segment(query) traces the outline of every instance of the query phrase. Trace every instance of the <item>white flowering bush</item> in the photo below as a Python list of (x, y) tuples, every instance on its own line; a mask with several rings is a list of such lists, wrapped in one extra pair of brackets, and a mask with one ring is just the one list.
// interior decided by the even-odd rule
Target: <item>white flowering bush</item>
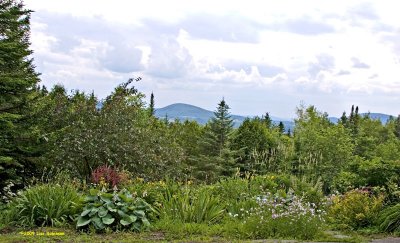
[(233, 218), (241, 219), (244, 231), (248, 235), (245, 237), (258, 238), (279, 238), (283, 237), (288, 238), (302, 239), (306, 240), (314, 238), (322, 229), (325, 214), (324, 211), (317, 209), (314, 204), (307, 202), (296, 196), (290, 193), (285, 197), (280, 196), (277, 194), (273, 195), (268, 193), (264, 195), (258, 196), (254, 199), (257, 202), (256, 206), (249, 209), (242, 209), (240, 213), (229, 215)]

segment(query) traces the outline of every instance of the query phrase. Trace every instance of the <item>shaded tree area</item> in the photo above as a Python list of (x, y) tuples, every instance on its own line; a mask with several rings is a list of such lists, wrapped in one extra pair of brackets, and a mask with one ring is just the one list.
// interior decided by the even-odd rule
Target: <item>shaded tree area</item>
[(22, 3), (16, 1), (4, 0), (0, 2), (0, 110), (0, 190), (8, 183), (12, 182), (18, 184), (24, 183), (25, 178), (31, 177), (37, 172), (35, 166), (35, 158), (40, 155), (40, 150), (37, 145), (38, 135), (35, 127), (34, 112), (32, 106), (36, 98), (36, 86), (39, 81), (38, 74), (34, 69), (33, 60), (30, 56), (33, 52), (29, 49), (30, 41), (29, 43), (30, 17), (31, 11), (26, 9)]

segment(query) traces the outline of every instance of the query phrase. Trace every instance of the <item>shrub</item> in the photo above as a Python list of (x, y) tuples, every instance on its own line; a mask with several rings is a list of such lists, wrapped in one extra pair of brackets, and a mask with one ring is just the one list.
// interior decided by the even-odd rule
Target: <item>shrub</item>
[(107, 188), (110, 186), (113, 187), (117, 186), (120, 182), (121, 181), (121, 177), (117, 170), (112, 168), (111, 167), (106, 165), (102, 165), (95, 169), (92, 173), (92, 182), (101, 186), (102, 188), (103, 186)]
[(383, 206), (384, 196), (376, 196), (367, 191), (361, 190), (352, 190), (341, 196), (334, 196), (332, 199), (332, 204), (329, 209), (328, 213), (331, 222), (335, 224), (340, 228), (344, 228), (357, 229), (368, 226), (371, 226), (377, 218), (378, 214)]
[(381, 214), (379, 218), (379, 229), (385, 232), (393, 232), (395, 231), (400, 232), (400, 204), (396, 204), (395, 206), (392, 206), (385, 209), (381, 212)]
[(225, 212), (225, 207), (220, 201), (218, 197), (211, 195), (210, 191), (202, 189), (198, 191), (192, 190), (186, 187), (183, 190), (173, 193), (168, 189), (163, 196), (160, 209), (160, 217), (164, 219), (177, 220), (186, 223), (203, 223), (212, 224), (221, 220)]
[(65, 185), (61, 186), (57, 184), (44, 184), (31, 187), (24, 191), (9, 204), (10, 212), (9, 210), (10, 215), (8, 217), (11, 224), (28, 227), (37, 226), (59, 226), (72, 221), (73, 217), (82, 207), (82, 197), (77, 193), (75, 188), (71, 185)]
[(128, 191), (124, 189), (119, 192), (115, 191), (111, 193), (104, 192), (96, 189), (90, 189), (90, 193), (86, 196), (83, 210), (77, 219), (77, 228), (88, 228), (90, 225), (94, 227), (96, 231), (104, 231), (105, 229), (118, 230), (126, 229), (136, 231), (141, 231), (149, 227), (150, 223), (148, 219), (148, 215), (154, 213), (154, 209), (141, 198), (134, 198)]

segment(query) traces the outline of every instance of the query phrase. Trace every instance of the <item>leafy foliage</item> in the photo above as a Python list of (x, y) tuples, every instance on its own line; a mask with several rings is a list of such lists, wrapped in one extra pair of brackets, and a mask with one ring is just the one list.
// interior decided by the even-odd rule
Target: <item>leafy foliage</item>
[(114, 230), (121, 230), (126, 229), (136, 231), (141, 231), (150, 227), (148, 216), (154, 212), (153, 208), (142, 199), (133, 197), (127, 190), (122, 190), (118, 192), (109, 193), (100, 191), (95, 189), (90, 189), (90, 193), (85, 197), (85, 205), (80, 215), (77, 219), (77, 228), (87, 228), (90, 224), (94, 227), (96, 231), (103, 231), (108, 228)]
[[(114, 166), (128, 170), (135, 176), (143, 178), (159, 179), (168, 175), (176, 177), (181, 175), (182, 150), (175, 142), (167, 127), (161, 121), (149, 116), (142, 100), (143, 95), (127, 82), (117, 87), (113, 93), (104, 101), (101, 110), (96, 109), (96, 99), (93, 95), (88, 96), (82, 93), (76, 93), (71, 97), (65, 98), (71, 102), (59, 105), (53, 100), (51, 91), (48, 98), (49, 107), (47, 116), (54, 120), (60, 120), (59, 115), (69, 122), (61, 125), (53, 132), (54, 136), (49, 136), (49, 148), (44, 160), (54, 162), (83, 179), (90, 180), (92, 170), (105, 163)], [(61, 110), (56, 114), (54, 110)], [(60, 94), (54, 97), (64, 96)]]
[(379, 213), (383, 206), (384, 197), (382, 195), (378, 196), (372, 195), (367, 191), (357, 190), (353, 190), (348, 192), (341, 196), (334, 196), (332, 201), (332, 205), (329, 209), (328, 213), (330, 220), (334, 223), (340, 228), (354, 229), (358, 229), (363, 227), (370, 226), (374, 224), (377, 218)]
[(9, 207), (11, 210), (9, 211), (10, 215), (8, 216), (11, 224), (27, 227), (40, 226), (59, 226), (71, 222), (75, 214), (81, 210), (83, 201), (80, 195), (77, 193), (76, 188), (68, 184), (62, 186), (57, 184), (53, 184), (52, 183), (34, 186), (24, 191), (10, 203)]
[(225, 211), (224, 205), (221, 203), (219, 198), (214, 196), (207, 190), (201, 190), (197, 191), (186, 188), (173, 192), (167, 188), (167, 189), (161, 201), (160, 213), (160, 217), (166, 219), (175, 220), (186, 223), (203, 223), (212, 224), (221, 220), (224, 215)]
[(396, 205), (386, 208), (380, 213), (379, 220), (379, 226), (382, 231), (387, 232), (393, 232), (395, 231), (400, 232), (400, 204), (396, 204)]
[(38, 150), (36, 141), (37, 135), (34, 128), (34, 122), (31, 118), (32, 114), (30, 108), (36, 95), (36, 85), (39, 81), (38, 76), (34, 69), (33, 61), (30, 57), (32, 52), (29, 48), (29, 43), (30, 17), (31, 11), (26, 9), (20, 1), (10, 0), (0, 1), (0, 107), (0, 176), (2, 179), (0, 182), (0, 194), (2, 194), (3, 189), (10, 181), (17, 185), (23, 183), (24, 176), (32, 176), (36, 171), (36, 167), (33, 158), (38, 156)]

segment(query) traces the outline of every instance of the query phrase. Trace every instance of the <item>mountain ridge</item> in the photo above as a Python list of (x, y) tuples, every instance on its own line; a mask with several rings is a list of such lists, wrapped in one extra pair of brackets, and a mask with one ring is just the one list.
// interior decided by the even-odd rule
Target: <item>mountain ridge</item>
[[(188, 120), (192, 120), (196, 121), (201, 124), (205, 124), (214, 116), (214, 112), (206, 109), (189, 104), (181, 103), (176, 103), (160, 108), (155, 108), (155, 116), (159, 118), (166, 118), (170, 121), (177, 119), (181, 121)], [(286, 119), (281, 119), (277, 117), (271, 116), (272, 121), (277, 124), (282, 121), (286, 129), (292, 129), (294, 125), (294, 121)], [(231, 114), (231, 118), (233, 119), (234, 127), (239, 127), (242, 122), (246, 119), (256, 117), (254, 116), (246, 116)]]
[[(176, 103), (160, 108), (155, 108), (155, 116), (159, 118), (164, 118), (167, 116), (168, 120), (171, 121), (177, 119), (181, 121), (188, 120), (192, 120), (196, 121), (201, 124), (205, 124), (214, 116), (214, 112), (194, 105), (182, 103)], [(274, 124), (277, 124), (282, 121), (287, 131), (289, 129), (293, 131), (294, 125), (294, 119), (288, 119), (271, 116), (270, 117)], [(369, 115), (373, 119), (378, 119), (384, 124), (390, 119), (391, 115), (380, 113), (361, 113), (360, 115), (364, 116)], [(239, 127), (242, 122), (247, 118), (253, 118), (256, 116), (246, 116), (231, 114), (231, 116), (234, 122), (234, 127)], [(329, 117), (329, 120), (334, 123), (336, 123), (341, 119), (336, 117)]]

